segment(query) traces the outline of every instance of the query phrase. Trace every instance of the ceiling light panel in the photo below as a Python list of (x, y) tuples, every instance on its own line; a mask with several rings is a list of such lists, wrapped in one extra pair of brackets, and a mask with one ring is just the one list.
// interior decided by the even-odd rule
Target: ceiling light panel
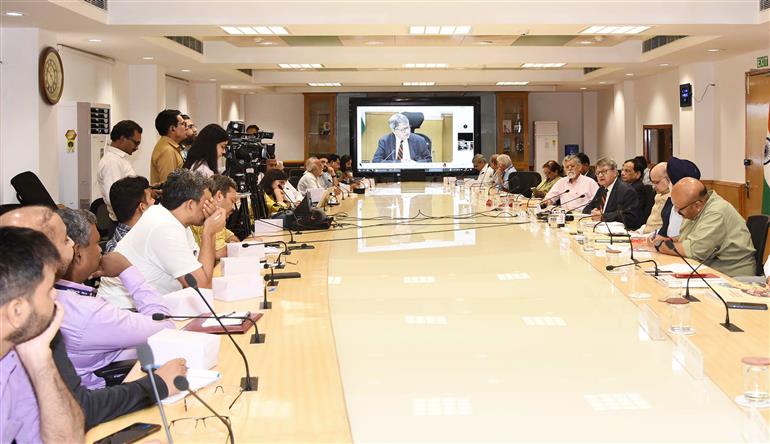
[(448, 64), (444, 63), (408, 63), (403, 65), (404, 68), (411, 69), (443, 69), (448, 68)]
[(307, 84), (309, 85), (307, 86), (316, 87), (337, 87), (342, 86), (342, 84), (337, 82), (312, 82)]
[(525, 68), (560, 68), (566, 65), (566, 63), (525, 63), (520, 67)]
[(631, 35), (638, 34), (651, 28), (650, 26), (618, 25), (609, 26), (601, 25), (595, 25), (581, 31), (581, 34), (593, 34), (597, 35), (604, 34)]
[(446, 25), (438, 26), (432, 25), (428, 26), (418, 25), (409, 26), (409, 33), (412, 35), (465, 35), (471, 33), (471, 26), (465, 25), (455, 26), (457, 25)]
[(403, 81), (402, 86), (435, 86), (435, 82), (404, 82)]
[(497, 86), (523, 86), (528, 85), (529, 81), (501, 81), (496, 83)]
[(289, 35), (288, 31), (282, 26), (221, 26), (220, 28), (227, 33), (231, 35)]

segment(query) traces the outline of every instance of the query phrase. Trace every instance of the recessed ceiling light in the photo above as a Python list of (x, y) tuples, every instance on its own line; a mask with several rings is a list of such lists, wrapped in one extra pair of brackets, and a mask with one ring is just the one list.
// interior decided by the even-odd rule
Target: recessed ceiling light
[(92, 39), (88, 39), (89, 42), (96, 43), (103, 42), (101, 41), (103, 40), (94, 38)]
[(464, 35), (470, 33), (472, 27), (465, 25), (460, 26), (450, 25), (437, 26), (433, 25), (428, 26), (418, 25), (414, 25), (409, 27), (409, 33), (413, 35)]
[(239, 30), (239, 28), (232, 26), (221, 26), (220, 28), (227, 33), (231, 35), (241, 35), (244, 33), (243, 32)]
[(288, 35), (288, 31), (282, 26), (270, 26), (269, 28), (272, 32), (273, 34), (278, 35)]
[(496, 86), (523, 86), (528, 85), (529, 81), (501, 81), (496, 83)]
[(308, 83), (308, 86), (315, 87), (337, 87), (342, 86), (342, 84), (338, 82), (312, 82)]
[(151, 56), (145, 56), (141, 58), (144, 60), (152, 60), (155, 58)]
[(523, 68), (560, 68), (566, 65), (566, 63), (525, 63), (520, 66)]
[(714, 48), (710, 48), (712, 49), (707, 49), (708, 52), (720, 52), (721, 50), (722, 49)]
[(5, 13), (6, 16), (13, 17), (20, 17), (24, 16), (24, 14), (20, 12), (14, 11), (9, 11)]
[(448, 68), (448, 64), (444, 63), (408, 63), (403, 65), (404, 68), (408, 68), (410, 69), (414, 68), (421, 69), (441, 69)]
[(208, 81), (215, 81), (218, 79), (213, 78), (209, 78)]
[(402, 86), (435, 86), (435, 82), (427, 82), (423, 81), (421, 82), (404, 82), (403, 81)]
[(587, 90), (587, 88), (585, 87), (580, 87), (580, 90)]
[(288, 31), (282, 26), (221, 26), (220, 28), (227, 33), (231, 35), (287, 35)]
[(632, 73), (626, 73), (625, 75), (631, 77), (635, 75)]
[(192, 71), (189, 69), (182, 69), (179, 71), (186, 73), (188, 73)]
[(475, 44), (480, 45), (493, 45), (494, 43), (493, 41), (487, 40), (483, 40), (481, 41), (475, 42)]
[(670, 65), (667, 63), (662, 63), (660, 64), (659, 65), (659, 66), (664, 67), (666, 67)]
[(586, 45), (590, 45), (594, 43), (593, 41), (589, 40), (582, 40), (581, 39), (580, 44)]
[(245, 35), (257, 35), (257, 31), (252, 28), (252, 27), (247, 26), (245, 27), (238, 27), (238, 31), (239, 30)]
[(266, 46), (275, 45), (275, 43), (270, 41), (261, 41), (263, 42), (258, 42), (259, 46), (260, 45)]
[(581, 31), (581, 34), (622, 34), (631, 35), (638, 34), (651, 28), (649, 26), (629, 26), (619, 25), (613, 26), (595, 25)]
[(372, 46), (379, 45), (383, 45), (383, 42), (379, 41), (369, 41), (365, 42), (366, 45), (370, 45)]
[(599, 83), (603, 85), (607, 83), (608, 82), (602, 81), (600, 82)]

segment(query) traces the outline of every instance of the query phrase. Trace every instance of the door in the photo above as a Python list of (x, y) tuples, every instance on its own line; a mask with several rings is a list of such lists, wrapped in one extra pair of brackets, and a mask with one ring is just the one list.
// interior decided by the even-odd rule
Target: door
[(673, 156), (673, 127), (669, 124), (663, 125), (644, 125), (643, 128), (644, 157), (652, 164), (656, 164), (662, 162), (667, 162)]
[(763, 168), (765, 159), (765, 143), (768, 132), (768, 127), (770, 96), (770, 70), (763, 70), (757, 72), (747, 73), (746, 78), (747, 85), (746, 96), (746, 160), (746, 190), (747, 194), (746, 205), (747, 215), (761, 214), (762, 210), (762, 196), (764, 184)]

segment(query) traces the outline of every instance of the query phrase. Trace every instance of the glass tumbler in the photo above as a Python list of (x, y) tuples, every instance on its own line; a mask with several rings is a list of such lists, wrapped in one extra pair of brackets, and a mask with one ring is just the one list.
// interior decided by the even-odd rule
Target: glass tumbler
[(743, 367), (743, 395), (750, 404), (764, 404), (770, 402), (770, 358), (766, 357), (746, 357), (742, 359)]
[(691, 310), (689, 302), (686, 298), (678, 297), (676, 298), (670, 298), (665, 301), (669, 307), (670, 323), (669, 332), (676, 334), (682, 334), (686, 335), (693, 334), (694, 330), (691, 326)]

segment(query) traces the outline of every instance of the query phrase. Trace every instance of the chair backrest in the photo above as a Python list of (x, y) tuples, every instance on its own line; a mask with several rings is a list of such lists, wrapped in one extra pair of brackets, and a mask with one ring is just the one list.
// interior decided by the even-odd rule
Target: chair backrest
[(27, 171), (14, 176), (10, 181), (17, 193), (17, 198), (21, 204), (25, 206), (30, 205), (41, 205), (56, 209), (56, 203), (38, 177), (32, 171)]
[(752, 242), (755, 249), (756, 267), (756, 276), (764, 275), (763, 263), (764, 261), (764, 253), (768, 236), (768, 230), (770, 227), (770, 216), (766, 215), (755, 215), (748, 217), (746, 224), (751, 236)]
[(509, 174), (509, 191), (513, 193), (526, 195), (527, 193), (531, 193), (531, 188), (536, 187), (541, 181), (541, 176), (539, 173), (531, 171), (524, 171), (518, 172), (519, 171)]
[(289, 183), (296, 189), (301, 178), (301, 176), (293, 176), (288, 179)]
[(117, 224), (109, 216), (109, 210), (103, 198), (98, 198), (92, 202), (89, 209), (96, 216), (97, 220), (96, 225), (102, 239), (109, 239), (112, 235)]

